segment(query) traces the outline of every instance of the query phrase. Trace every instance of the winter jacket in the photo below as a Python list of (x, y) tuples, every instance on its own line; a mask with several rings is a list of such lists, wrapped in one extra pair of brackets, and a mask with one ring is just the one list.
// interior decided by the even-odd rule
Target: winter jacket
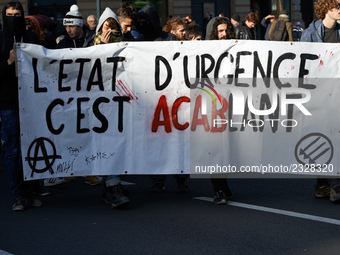
[(64, 38), (58, 43), (56, 47), (57, 49), (66, 48), (80, 48), (88, 46), (87, 43), (88, 39), (91, 35), (91, 33), (89, 29), (86, 25), (83, 25), (83, 32), (81, 36), (77, 38), (71, 38), (67, 33)]
[[(19, 1), (13, 0), (9, 0), (4, 6), (2, 14), (3, 20), (3, 29), (0, 33), (0, 95), (0, 109), (18, 109), (19, 105), (18, 100), (18, 79), (16, 76), (15, 67), (15, 63), (8, 65), (7, 61), (9, 57), (10, 52), (13, 48), (13, 43), (15, 42), (34, 43), (38, 43), (38, 39), (37, 35), (33, 32), (26, 29), (24, 17), (24, 11), (22, 6)], [(22, 15), (19, 18), (19, 24), (22, 29), (22, 33), (14, 35), (10, 28), (10, 25), (7, 20), (6, 15), (6, 7), (9, 2), (18, 2), (20, 11)]]
[[(321, 19), (317, 20), (315, 20), (310, 24), (308, 28), (303, 31), (300, 41), (303, 42), (323, 42), (324, 38), (324, 31), (325, 29)], [(336, 23), (337, 29), (340, 37), (340, 24)]]
[[(251, 40), (251, 38), (248, 32), (249, 29), (250, 31), (250, 28), (247, 29), (246, 25), (244, 22), (239, 28), (240, 30), (239, 35), (237, 39), (246, 40)], [(257, 40), (257, 36), (256, 29), (255, 27), (253, 28), (254, 34), (254, 40)]]

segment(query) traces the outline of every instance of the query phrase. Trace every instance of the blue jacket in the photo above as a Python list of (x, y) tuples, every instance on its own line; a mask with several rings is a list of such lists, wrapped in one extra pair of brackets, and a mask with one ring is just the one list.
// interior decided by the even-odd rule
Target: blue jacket
[[(322, 22), (322, 19), (318, 19), (320, 20), (315, 20), (311, 23), (307, 29), (303, 31), (300, 41), (303, 42), (323, 42), (324, 40), (324, 26)], [(337, 29), (340, 37), (340, 24), (336, 23)]]

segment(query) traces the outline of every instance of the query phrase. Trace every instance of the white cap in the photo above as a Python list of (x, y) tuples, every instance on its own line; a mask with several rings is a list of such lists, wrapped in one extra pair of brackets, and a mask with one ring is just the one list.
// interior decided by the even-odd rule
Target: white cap
[(66, 15), (63, 20), (63, 25), (66, 26), (66, 25), (73, 26), (77, 26), (81, 27), (83, 26), (83, 22), (82, 15), (79, 11), (79, 10), (78, 6), (74, 4), (70, 8), (70, 10)]

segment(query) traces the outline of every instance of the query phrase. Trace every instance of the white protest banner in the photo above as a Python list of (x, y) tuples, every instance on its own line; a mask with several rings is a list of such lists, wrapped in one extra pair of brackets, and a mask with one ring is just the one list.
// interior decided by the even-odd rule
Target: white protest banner
[(339, 174), (339, 163), (335, 155), (339, 148), (339, 127), (337, 98), (339, 98), (338, 77), (339, 50), (335, 44), (288, 43), (257, 41), (198, 41), (194, 42), (136, 42), (109, 44), (77, 49), (48, 50), (40, 46), (27, 44), (17, 44), (22, 152), (25, 180), (64, 176), (126, 174), (187, 174), (244, 172), (306, 174), (311, 176)]

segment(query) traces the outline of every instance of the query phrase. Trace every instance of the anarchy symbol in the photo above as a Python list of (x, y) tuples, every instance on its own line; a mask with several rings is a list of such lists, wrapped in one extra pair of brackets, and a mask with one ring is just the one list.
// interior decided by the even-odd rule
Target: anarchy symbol
[[(42, 137), (34, 140), (31, 144), (28, 149), (27, 156), (24, 160), (28, 161), (29, 166), (32, 170), (31, 177), (33, 177), (34, 172), (38, 173), (42, 173), (47, 171), (48, 169), (52, 175), (54, 173), (52, 167), (52, 166), (57, 158), (61, 158), (61, 156), (56, 154), (56, 150), (55, 146), (52, 141), (46, 138)], [(42, 161), (42, 165), (45, 165), (41, 168), (37, 168), (37, 163), (39, 162)], [(34, 154), (32, 158), (31, 154), (31, 151), (34, 147)], [(48, 151), (52, 151), (51, 155), (48, 154)]]

